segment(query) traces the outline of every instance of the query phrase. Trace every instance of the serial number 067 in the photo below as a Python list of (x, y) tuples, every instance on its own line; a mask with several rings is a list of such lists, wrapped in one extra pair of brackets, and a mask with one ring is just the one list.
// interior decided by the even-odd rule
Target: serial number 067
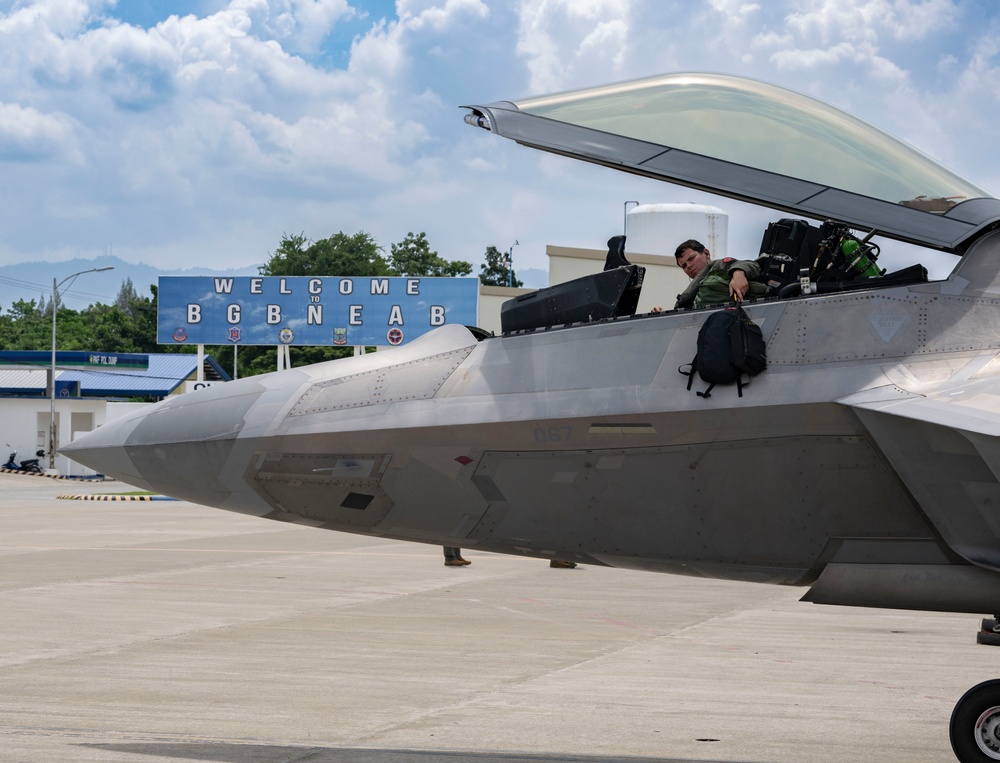
[(533, 431), (533, 438), (535, 442), (540, 444), (547, 443), (557, 443), (569, 441), (573, 431), (572, 427), (566, 426), (558, 427), (536, 428)]

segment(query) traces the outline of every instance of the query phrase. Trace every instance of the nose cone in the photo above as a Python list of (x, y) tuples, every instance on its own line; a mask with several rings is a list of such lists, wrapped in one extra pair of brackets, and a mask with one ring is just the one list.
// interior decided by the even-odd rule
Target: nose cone
[(131, 434), (146, 412), (143, 411), (111, 421), (95, 430), (78, 437), (72, 442), (60, 448), (60, 452), (73, 460), (98, 472), (143, 489), (152, 489), (139, 472), (126, 453), (125, 444)]
[(61, 451), (72, 459), (97, 471), (141, 488), (207, 505), (220, 506), (234, 491), (227, 486), (227, 476), (240, 475), (245, 464), (231, 464), (230, 459), (237, 437), (244, 426), (247, 413), (263, 392), (261, 385), (246, 379), (246, 383), (229, 383), (181, 396), (111, 422), (63, 447)]

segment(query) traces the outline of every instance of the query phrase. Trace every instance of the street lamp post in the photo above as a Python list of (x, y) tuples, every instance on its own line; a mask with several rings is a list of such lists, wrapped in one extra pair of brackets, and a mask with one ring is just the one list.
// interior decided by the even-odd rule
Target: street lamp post
[(56, 450), (55, 401), (56, 391), (56, 319), (58, 304), (58, 288), (68, 281), (72, 281), (78, 276), (86, 273), (107, 271), (114, 269), (112, 265), (77, 272), (65, 278), (57, 283), (56, 278), (53, 278), (52, 315), (52, 330), (50, 384), (50, 416), (49, 439), (49, 468), (54, 469)]
[(515, 239), (515, 241), (508, 250), (506, 260), (508, 268), (508, 286), (513, 287), (513, 278), (512, 255), (514, 246), (519, 245), (519, 241)]

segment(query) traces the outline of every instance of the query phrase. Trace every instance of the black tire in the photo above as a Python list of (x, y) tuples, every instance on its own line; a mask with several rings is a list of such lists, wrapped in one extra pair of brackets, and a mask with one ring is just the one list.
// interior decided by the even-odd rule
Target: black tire
[(981, 631), (977, 633), (976, 638), (977, 644), (986, 645), (1000, 646), (1000, 633), (996, 633), (991, 631)]
[(1000, 680), (991, 680), (977, 685), (964, 694), (956, 705), (952, 714), (949, 728), (951, 745), (956, 756), (961, 763), (993, 763), (1000, 760)]

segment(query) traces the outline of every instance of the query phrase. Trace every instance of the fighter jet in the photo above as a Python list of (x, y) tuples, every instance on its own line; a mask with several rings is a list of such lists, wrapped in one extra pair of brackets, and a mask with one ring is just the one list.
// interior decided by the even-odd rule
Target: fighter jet
[[(997, 614), (1000, 601), (1000, 200), (883, 132), (818, 101), (763, 83), (722, 75), (677, 74), (547, 96), (467, 107), (466, 122), (524, 145), (768, 207), (776, 212), (759, 249), (772, 282), (768, 296), (743, 305), (766, 342), (766, 368), (746, 387), (719, 385), (708, 395), (681, 372), (696, 354), (700, 328), (725, 306), (633, 315), (642, 273), (612, 240), (607, 270), (505, 304), (502, 336), (449, 324), (396, 349), (239, 380), (166, 401), (85, 435), (62, 450), (73, 459), (136, 486), (209, 506), (323, 528), (433, 544), (649, 571), (806, 587), (804, 600), (826, 604)], [(1000, 680), (974, 686), (956, 705), (951, 722), (952, 746), (962, 763), (1000, 760)], [(888, 274), (876, 262), (880, 244), (894, 239), (956, 256), (956, 268), (945, 280), (930, 281), (920, 263)], [(998, 642), (995, 618), (984, 620), (980, 642)]]

